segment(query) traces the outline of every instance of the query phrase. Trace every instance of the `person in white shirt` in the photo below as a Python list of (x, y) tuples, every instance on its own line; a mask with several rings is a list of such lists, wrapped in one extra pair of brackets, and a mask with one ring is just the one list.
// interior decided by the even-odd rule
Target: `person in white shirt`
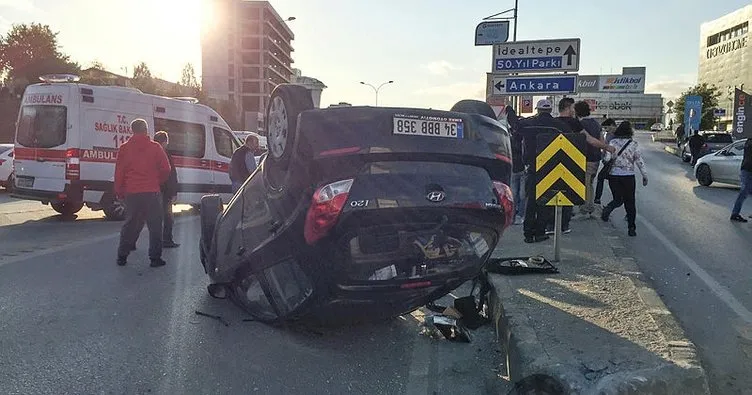
[(627, 214), (628, 230), (629, 236), (636, 236), (636, 227), (635, 223), (636, 213), (636, 192), (635, 165), (639, 170), (642, 176), (643, 187), (648, 185), (648, 178), (644, 162), (637, 142), (632, 139), (634, 131), (629, 121), (623, 121), (614, 132), (614, 138), (608, 143), (616, 149), (616, 153), (607, 152), (603, 158), (604, 164), (615, 158), (608, 177), (609, 187), (612, 193), (613, 200), (603, 208), (601, 219), (607, 222), (612, 211), (624, 205)]

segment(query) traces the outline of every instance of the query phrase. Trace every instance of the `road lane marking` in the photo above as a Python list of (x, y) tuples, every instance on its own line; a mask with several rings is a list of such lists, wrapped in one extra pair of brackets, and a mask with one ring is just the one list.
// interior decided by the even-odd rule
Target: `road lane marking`
[(752, 313), (722, 285), (715, 280), (710, 274), (703, 269), (691, 258), (659, 231), (655, 226), (640, 215), (636, 216), (650, 232), (687, 267), (699, 278), (703, 281), (708, 288), (722, 301), (743, 320), (748, 324), (752, 324)]
[[(91, 238), (55, 247), (48, 248), (34, 252), (25, 254), (7, 259), (0, 257), (0, 267), (10, 264), (16, 263), (56, 253), (89, 245), (106, 241), (120, 237), (120, 230), (109, 234)], [(175, 225), (182, 224), (199, 218), (196, 215), (195, 217), (181, 218), (175, 220)]]

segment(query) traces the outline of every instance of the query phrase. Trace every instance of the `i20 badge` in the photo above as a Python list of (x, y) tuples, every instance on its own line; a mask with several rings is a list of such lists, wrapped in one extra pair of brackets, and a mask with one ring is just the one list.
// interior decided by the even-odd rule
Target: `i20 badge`
[(426, 199), (432, 202), (440, 202), (444, 200), (446, 196), (444, 192), (440, 191), (431, 191), (433, 192), (429, 192), (426, 196)]

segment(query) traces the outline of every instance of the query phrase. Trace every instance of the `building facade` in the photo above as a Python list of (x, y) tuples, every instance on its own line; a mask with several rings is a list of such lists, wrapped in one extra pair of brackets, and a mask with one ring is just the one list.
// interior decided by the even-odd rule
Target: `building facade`
[(698, 83), (705, 83), (718, 87), (720, 91), (719, 107), (726, 110), (726, 116), (719, 119), (724, 127), (730, 126), (733, 109), (733, 97), (735, 86), (748, 92), (752, 89), (752, 49), (748, 42), (749, 25), (752, 18), (752, 4), (721, 17), (721, 18), (701, 24), (698, 70)]
[(292, 58), (294, 34), (268, 1), (222, 0), (210, 0), (212, 5), (211, 22), (206, 24), (202, 30), (202, 83), (204, 90), (211, 98), (219, 100), (229, 100), (234, 102), (245, 130), (256, 130), (264, 128), (264, 113), (271, 92), (278, 84), (290, 82), (293, 76)]

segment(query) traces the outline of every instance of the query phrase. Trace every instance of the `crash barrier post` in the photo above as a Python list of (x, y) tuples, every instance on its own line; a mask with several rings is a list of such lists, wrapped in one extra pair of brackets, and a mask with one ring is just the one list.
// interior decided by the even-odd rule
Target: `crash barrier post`
[(536, 203), (540, 206), (554, 206), (555, 212), (554, 235), (554, 262), (560, 262), (560, 250), (562, 211), (563, 207), (585, 204), (586, 192), (585, 180), (586, 176), (586, 158), (584, 154), (586, 143), (586, 136), (581, 133), (567, 133), (565, 134), (549, 134), (537, 136), (536, 169)]

